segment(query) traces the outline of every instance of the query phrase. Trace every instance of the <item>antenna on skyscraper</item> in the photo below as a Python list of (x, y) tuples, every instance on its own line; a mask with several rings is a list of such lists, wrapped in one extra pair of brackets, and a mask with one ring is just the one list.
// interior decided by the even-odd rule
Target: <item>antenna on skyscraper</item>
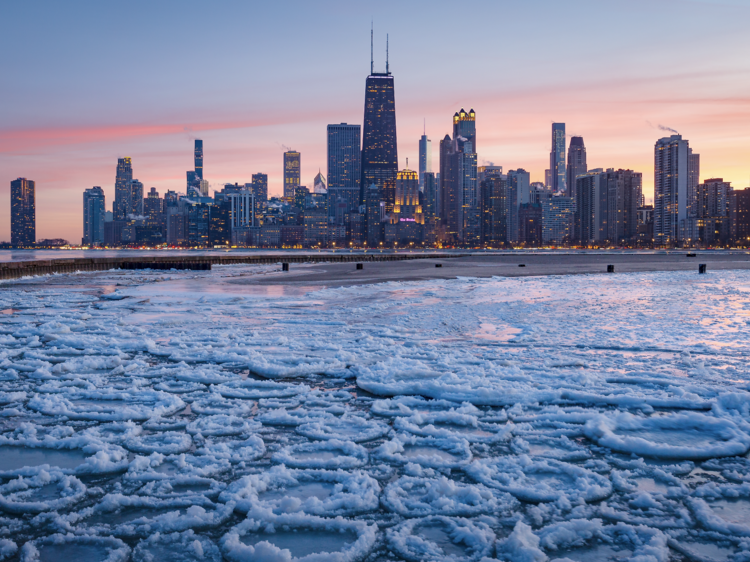
[(374, 64), (373, 45), (373, 23), (371, 20), (371, 76), (374, 72)]
[(424, 120), (423, 127), (424, 127), (423, 131), (423, 135), (427, 136), (426, 135), (426, 118), (424, 118)]
[(389, 54), (388, 33), (387, 35), (387, 39), (386, 58), (386, 74), (389, 74)]

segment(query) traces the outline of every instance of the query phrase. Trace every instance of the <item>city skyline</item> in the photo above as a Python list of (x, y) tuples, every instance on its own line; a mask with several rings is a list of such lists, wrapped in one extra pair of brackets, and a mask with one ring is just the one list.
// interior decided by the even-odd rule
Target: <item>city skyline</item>
[[(554, 13), (569, 19), (560, 8), (549, 5), (550, 17), (515, 31), (518, 48), (506, 53), (481, 42), (479, 32), (466, 39), (472, 56), (438, 89), (439, 70), (462, 59), (431, 39), (425, 47), (425, 38), (439, 36), (449, 21), (447, 7), (440, 5), (426, 15), (425, 25), (416, 30), (388, 4), (372, 13), (353, 7), (335, 20), (346, 27), (338, 36), (303, 42), (283, 42), (260, 58), (253, 49), (281, 25), (281, 14), (272, 7), (259, 8), (270, 30), (260, 30), (246, 51), (230, 52), (230, 62), (250, 65), (248, 76), (264, 74), (263, 88), (234, 93), (245, 82), (229, 69), (230, 63), (213, 65), (189, 95), (166, 86), (145, 55), (154, 51), (161, 62), (171, 62), (165, 77), (174, 77), (194, 54), (192, 48), (170, 46), (166, 42), (192, 21), (188, 2), (171, 24), (165, 7), (154, 8), (145, 20), (123, 15), (117, 26), (135, 25), (164, 30), (164, 40), (150, 39), (133, 51), (104, 37), (101, 54), (81, 54), (82, 43), (62, 41), (54, 54), (40, 47), (14, 53), (2, 78), (9, 98), (0, 110), (0, 216), (9, 217), (9, 182), (21, 176), (37, 182), (37, 238), (81, 239), (81, 192), (101, 185), (109, 205), (114, 198), (113, 161), (126, 156), (132, 157), (134, 173), (145, 189), (184, 191), (184, 171), (193, 168), (192, 142), (198, 137), (205, 142), (204, 170), (213, 190), (228, 182), (249, 182), (253, 173), (267, 173), (269, 197), (281, 195), (283, 145), (292, 146), (302, 154), (302, 184), (326, 166), (326, 125), (344, 122), (362, 125), (362, 79), (367, 74), (368, 26), (375, 20), (375, 72), (385, 68), (385, 35), (390, 37), (390, 69), (397, 83), (399, 170), (404, 168), (407, 157), (418, 163), (418, 144), (425, 122), (435, 158), (439, 141), (450, 129), (450, 117), (460, 106), (477, 111), (478, 163), (528, 169), (532, 181), (541, 181), (549, 160), (549, 128), (552, 121), (566, 123), (567, 136), (580, 135), (585, 139), (589, 169), (611, 166), (642, 171), (644, 196), (653, 197), (653, 144), (675, 128), (701, 155), (701, 178), (721, 177), (740, 188), (750, 184), (747, 154), (750, 146), (747, 71), (739, 24), (750, 12), (746, 5), (697, 2), (674, 2), (655, 5), (645, 20), (646, 3), (614, 3), (607, 7), (580, 1), (581, 25), (616, 16), (622, 26), (632, 23), (639, 44), (605, 49), (606, 60), (590, 48), (563, 74), (539, 54), (548, 43)], [(77, 24), (53, 6), (42, 16), (20, 6), (9, 6), (9, 19), (17, 25), (1, 40), (5, 43), (34, 24), (50, 36), (45, 41), (61, 40), (52, 23), (68, 30), (93, 25), (92, 41), (102, 34), (97, 25), (111, 17), (107, 7), (98, 8)], [(126, 56), (139, 86), (112, 93), (115, 77), (110, 71), (99, 73), (104, 56)], [(661, 28), (677, 17), (686, 37), (680, 53), (656, 61), (655, 50), (667, 36)], [(474, 14), (474, 25), (481, 30), (491, 15), (522, 18), (530, 8), (480, 4)], [(231, 14), (248, 14), (245, 7), (227, 2), (206, 16), (205, 26), (224, 24), (232, 28)], [(68, 76), (48, 69), (42, 58), (80, 55)], [(713, 23), (722, 25), (722, 37), (709, 44), (696, 45), (687, 38)], [(218, 39), (206, 43), (202, 62), (207, 67), (228, 44)], [(326, 3), (317, 9), (295, 4), (298, 19), (339, 3)], [(269, 70), (283, 58), (296, 79)], [(0, 240), (10, 240), (10, 222), (0, 221)], [(306, 80), (321, 79), (326, 86), (312, 90), (301, 86)], [(422, 12), (424, 5), (405, 6), (406, 16)], [(571, 49), (584, 43), (571, 35), (565, 43)], [(335, 41), (348, 41), (351, 47), (341, 54)], [(488, 68), (497, 69), (496, 79), (488, 78)], [(298, 51), (299, 60), (285, 56)], [(228, 87), (216, 87), (226, 77)]]

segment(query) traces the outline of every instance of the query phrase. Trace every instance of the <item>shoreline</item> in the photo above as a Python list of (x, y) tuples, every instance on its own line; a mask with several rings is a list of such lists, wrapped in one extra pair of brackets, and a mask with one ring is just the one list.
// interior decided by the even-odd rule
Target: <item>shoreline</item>
[[(271, 285), (335, 287), (389, 282), (422, 281), (436, 279), (454, 279), (460, 277), (488, 278), (596, 274), (607, 274), (672, 271), (694, 271), (697, 276), (699, 264), (706, 264), (708, 273), (718, 270), (750, 269), (750, 254), (745, 253), (721, 254), (699, 254), (695, 257), (687, 257), (687, 252), (669, 254), (517, 254), (456, 256), (449, 259), (437, 258), (426, 258), (412, 261), (382, 262), (364, 262), (362, 270), (357, 270), (354, 263), (335, 263), (327, 262), (296, 266), (290, 263), (290, 271), (268, 273), (262, 276), (242, 277), (223, 280), (224, 285), (267, 286)], [(608, 265), (614, 265), (614, 273), (607, 273)]]

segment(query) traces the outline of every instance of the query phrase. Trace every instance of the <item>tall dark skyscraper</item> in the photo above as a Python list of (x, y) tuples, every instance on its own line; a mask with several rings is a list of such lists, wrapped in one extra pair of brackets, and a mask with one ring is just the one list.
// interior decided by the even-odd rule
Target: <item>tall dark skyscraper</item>
[(475, 113), (472, 108), (468, 113), (462, 108), (459, 112), (455, 113), (453, 119), (453, 136), (454, 140), (461, 136), (471, 142), (473, 148), (473, 152), (477, 153), (476, 140), (476, 128)]
[(35, 182), (24, 178), (19, 178), (11, 182), (11, 242), (12, 246), (26, 247), (34, 245), (36, 241), (35, 222)]
[(583, 138), (579, 136), (572, 136), (570, 142), (567, 160), (567, 188), (569, 197), (576, 198), (576, 176), (588, 173), (587, 166), (586, 151)]
[(113, 205), (114, 220), (125, 220), (127, 215), (130, 211), (131, 192), (129, 183), (133, 178), (133, 171), (130, 157), (126, 157), (118, 159), (115, 184), (115, 199)]
[(293, 151), (288, 151), (284, 153), (284, 176), (283, 197), (290, 201), (294, 199), (296, 188), (300, 186), (301, 174), (301, 156), (299, 152)]
[(343, 188), (360, 187), (361, 177), (361, 154), (360, 126), (343, 123), (336, 125), (327, 125), (328, 187)]
[(196, 177), (200, 180), (204, 179), (203, 178), (203, 141), (196, 138), (194, 148), (194, 165)]
[(566, 185), (567, 176), (566, 178), (565, 144), (566, 136), (564, 123), (552, 123), (552, 137), (550, 157), (550, 166), (551, 182), (550, 186), (553, 192), (567, 192)]
[(360, 185), (362, 201), (365, 202), (365, 192), (373, 183), (380, 189), (382, 199), (385, 203), (387, 212), (392, 211), (395, 200), (395, 184), (398, 171), (398, 166), (394, 79), (389, 71), (388, 58), (386, 56), (386, 73), (375, 73), (371, 54), (371, 72), (366, 81), (366, 88), (361, 166), (362, 180)]

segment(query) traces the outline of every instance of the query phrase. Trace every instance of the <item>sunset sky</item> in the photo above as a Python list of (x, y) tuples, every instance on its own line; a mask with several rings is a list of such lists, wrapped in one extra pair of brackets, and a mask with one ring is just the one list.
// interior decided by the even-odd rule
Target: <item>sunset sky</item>
[(9, 183), (18, 176), (36, 180), (37, 239), (59, 237), (81, 243), (83, 189), (103, 186), (111, 210), (117, 157), (132, 156), (134, 175), (148, 189), (185, 191), (185, 171), (192, 168), (192, 138), (204, 139), (204, 173), (214, 191), (227, 182), (249, 182), (253, 172), (269, 174), (269, 195), (281, 194), (283, 145), (301, 152), (303, 183), (310, 185), (319, 168), (326, 175), (326, 124), (344, 122), (361, 124), (370, 53), (370, 22), (375, 21), (375, 70), (384, 70), (386, 33), (390, 34), (390, 69), (395, 78), (399, 166), (415, 168), (424, 121), (433, 145), (433, 165), (438, 166), (438, 140), (451, 130), (451, 114), (462, 108), (476, 110), (479, 162), (530, 170), (533, 181), (541, 181), (549, 160), (551, 122), (566, 122), (568, 134), (584, 136), (589, 168), (630, 168), (643, 173), (646, 198), (653, 196), (653, 143), (674, 128), (701, 154), (701, 178), (722, 177), (740, 189), (750, 184), (750, 0), (701, 1), (655, 0), (420, 2), (368, 2), (134, 1), (126, 2), (27, 0), (3, 3), (0, 49), (0, 240), (10, 239)]

